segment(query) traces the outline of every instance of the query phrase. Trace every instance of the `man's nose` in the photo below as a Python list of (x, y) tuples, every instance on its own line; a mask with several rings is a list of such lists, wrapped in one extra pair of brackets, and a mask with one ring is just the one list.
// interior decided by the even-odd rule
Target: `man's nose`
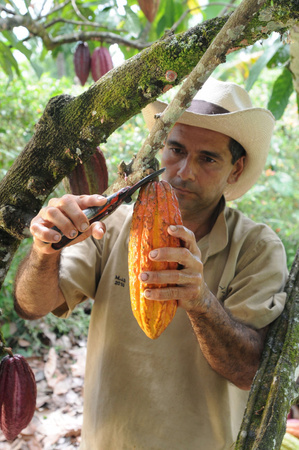
[(179, 177), (183, 180), (190, 180), (194, 181), (195, 177), (194, 165), (190, 159), (188, 158), (187, 158), (183, 160), (182, 159), (180, 167), (177, 173)]

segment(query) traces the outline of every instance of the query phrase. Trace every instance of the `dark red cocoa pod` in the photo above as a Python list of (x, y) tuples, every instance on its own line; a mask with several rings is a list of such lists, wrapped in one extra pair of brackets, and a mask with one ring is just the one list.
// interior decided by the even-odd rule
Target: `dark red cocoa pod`
[(91, 64), (91, 57), (89, 48), (87, 43), (83, 42), (78, 44), (75, 51), (74, 56), (74, 66), (75, 72), (80, 81), (82, 86), (85, 84), (88, 78), (90, 70)]
[(160, 0), (138, 0), (138, 5), (139, 3), (140, 8), (148, 20), (149, 22), (153, 22), (157, 13), (159, 6)]
[(91, 59), (91, 72), (93, 80), (96, 81), (105, 74), (113, 68), (113, 64), (111, 56), (108, 49), (105, 47), (98, 47), (93, 51)]
[[(104, 154), (98, 146), (96, 151), (88, 161), (83, 164), (78, 164), (68, 177), (65, 183), (67, 192), (68, 191), (75, 195), (83, 195), (102, 194), (108, 187), (108, 171)], [(67, 188), (68, 184), (70, 188)]]
[(6, 439), (10, 441), (16, 438), (21, 431), (28, 426), (34, 414), (37, 394), (36, 383), (34, 375), (26, 359), (21, 355), (16, 354), (12, 356), (7, 356), (3, 358), (0, 364), (0, 426)]

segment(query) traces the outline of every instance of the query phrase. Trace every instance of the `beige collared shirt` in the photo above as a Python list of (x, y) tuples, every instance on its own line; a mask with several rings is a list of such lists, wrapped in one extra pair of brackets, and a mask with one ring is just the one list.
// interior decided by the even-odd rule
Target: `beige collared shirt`
[[(76, 305), (88, 297), (94, 299), (89, 332), (84, 397), (84, 417), (81, 450), (183, 450), (230, 450), (238, 433), (249, 392), (240, 390), (210, 368), (202, 354), (185, 311), (179, 308), (172, 322), (157, 340), (151, 341), (139, 327), (131, 311), (128, 281), (127, 250), (132, 206), (121, 206), (106, 222), (107, 232), (101, 242), (90, 239), (63, 250), (60, 275), (60, 283), (67, 303), (53, 313), (66, 318)], [(219, 215), (211, 232), (198, 242), (204, 264), (204, 276), (209, 288), (235, 317), (258, 328), (264, 327), (271, 322), (282, 312), (286, 295), (282, 291), (287, 276), (285, 252), (281, 241), (267, 226), (253, 223), (239, 212), (226, 207)]]

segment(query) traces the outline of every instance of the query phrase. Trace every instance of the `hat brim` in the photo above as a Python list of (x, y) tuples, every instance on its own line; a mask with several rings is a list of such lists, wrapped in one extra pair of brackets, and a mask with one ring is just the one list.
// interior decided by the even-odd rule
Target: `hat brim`
[[(254, 184), (258, 179), (262, 172), (265, 165), (275, 124), (274, 118), (270, 111), (262, 108), (251, 108), (239, 111), (212, 115), (201, 114), (185, 111), (177, 121), (179, 123), (211, 130), (224, 134), (232, 138), (241, 144), (246, 151), (246, 156), (244, 170), (236, 183), (228, 185), (224, 193), (226, 200), (234, 200), (245, 194)], [(160, 101), (156, 101), (146, 106), (142, 112), (147, 126), (150, 131), (155, 122), (155, 115), (162, 113), (168, 105)]]

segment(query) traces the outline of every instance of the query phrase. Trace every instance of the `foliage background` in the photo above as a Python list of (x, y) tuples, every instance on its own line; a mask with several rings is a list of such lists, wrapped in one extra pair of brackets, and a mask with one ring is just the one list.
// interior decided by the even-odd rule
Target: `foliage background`
[[(298, 222), (299, 216), (299, 196), (298, 187), (299, 173), (297, 159), (299, 148), (299, 127), (295, 95), (293, 95), (282, 118), (277, 121), (275, 134), (272, 140), (271, 148), (265, 169), (257, 184), (241, 199), (231, 202), (231, 206), (238, 208), (255, 221), (267, 223), (279, 236), (285, 245), (289, 267), (291, 266), (299, 240)], [(0, 173), (2, 178), (34, 132), (34, 125), (38, 120), (47, 102), (52, 97), (65, 92), (76, 96), (84, 89), (69, 78), (53, 79), (48, 73), (44, 73), (39, 80), (33, 74), (31, 78), (16, 79), (11, 83), (7, 84), (7, 78), (0, 76), (0, 95), (1, 99), (0, 122)], [(9, 345), (27, 355), (39, 352), (41, 347), (50, 345), (52, 332), (58, 337), (66, 333), (74, 339), (87, 334), (90, 308), (90, 304), (78, 307), (75, 313), (67, 320), (58, 319), (51, 315), (38, 321), (25, 321), (17, 316), (13, 309), (13, 285), (16, 271), (21, 259), (26, 255), (31, 243), (31, 238), (23, 241), (6, 278), (0, 294), (0, 303), (3, 314), (1, 318), (2, 331)], [(101, 146), (107, 160), (111, 182), (121, 160), (129, 161), (138, 150), (147, 134), (142, 115), (137, 115), (110, 136), (106, 144)], [(263, 76), (255, 83), (250, 93), (255, 106), (265, 107), (273, 79), (278, 69), (264, 70)], [(247, 79), (237, 65), (228, 71), (226, 66), (219, 67), (213, 75), (223, 79), (230, 79), (244, 85)], [(52, 195), (60, 195), (65, 192), (61, 184)], [(171, 92), (163, 97), (169, 99)]]
[[(241, 52), (229, 55), (226, 64), (218, 67), (213, 75), (221, 79), (235, 81), (248, 89), (255, 106), (270, 107), (278, 120), (265, 170), (257, 183), (243, 198), (231, 203), (231, 207), (237, 207), (255, 221), (267, 223), (279, 236), (285, 245), (289, 269), (292, 263), (299, 241), (298, 221), (299, 217), (298, 166), (296, 159), (299, 148), (298, 104), (289, 69), (289, 46), (279, 37), (275, 36), (262, 44), (257, 44)], [(92, 83), (91, 75), (83, 89), (74, 75), (73, 56), (77, 42), (63, 44), (50, 51), (34, 36), (24, 44), (17, 40), (17, 35), (10, 31), (2, 31), (0, 38), (0, 93), (1, 104), (0, 113), (0, 177), (2, 178), (34, 133), (34, 126), (41, 116), (49, 99), (60, 94), (78, 95)], [(112, 32), (133, 42), (144, 40), (144, 44), (155, 41), (180, 18), (187, 7), (193, 10), (193, 14), (185, 17), (176, 28), (176, 32), (182, 31), (202, 20), (206, 20), (221, 15), (224, 3), (207, 2), (203, 9), (196, 0), (161, 0), (158, 13), (151, 27), (135, 1), (100, 0), (96, 2), (78, 2), (81, 12), (91, 21), (100, 23), (102, 32)], [(29, 355), (40, 352), (40, 347), (51, 345), (53, 332), (57, 337), (67, 335), (75, 340), (87, 333), (91, 303), (78, 307), (69, 320), (62, 320), (50, 315), (38, 321), (29, 322), (19, 318), (13, 310), (13, 284), (18, 265), (29, 249), (32, 240), (25, 239), (18, 250), (0, 293), (0, 304), (3, 314), (0, 319), (0, 326), (8, 344), (17, 352)], [(126, 123), (109, 137), (107, 143), (101, 145), (107, 160), (111, 183), (114, 179), (119, 161), (129, 162), (133, 154), (137, 152), (147, 134), (142, 115), (138, 115)], [(103, 39), (104, 45), (108, 45), (115, 65), (139, 52), (129, 45), (110, 45)], [(51, 31), (53, 37), (72, 31), (74, 27), (67, 23), (57, 21)], [(75, 19), (70, 1), (64, 10), (50, 17)], [(100, 41), (89, 40), (90, 51), (100, 45)], [(28, 8), (33, 18), (32, 4), (38, 10), (40, 2), (31, 2)], [(61, 184), (51, 195), (61, 195), (64, 191)], [(163, 96), (168, 99), (172, 97), (174, 89)], [(0, 5), (6, 4), (5, 0), (0, 0)], [(15, 0), (14, 5), (23, 3)], [(239, 0), (229, 4), (239, 4)]]

